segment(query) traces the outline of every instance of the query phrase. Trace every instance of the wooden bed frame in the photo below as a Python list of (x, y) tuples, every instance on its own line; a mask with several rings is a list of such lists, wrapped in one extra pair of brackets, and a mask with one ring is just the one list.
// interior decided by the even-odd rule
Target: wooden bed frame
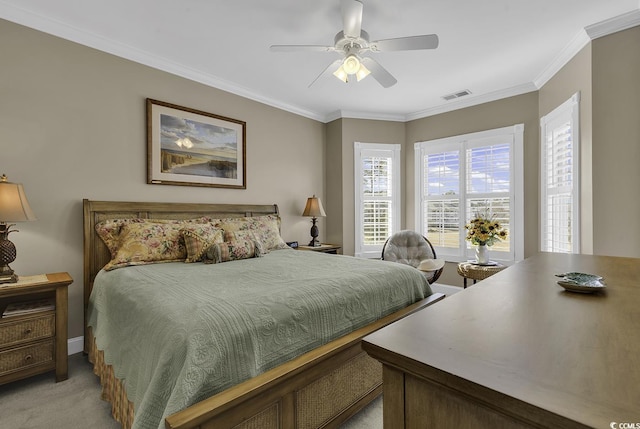
[[(168, 417), (165, 422), (167, 429), (208, 428), (281, 429), (336, 428), (382, 393), (382, 365), (367, 355), (361, 348), (361, 339), (370, 333), (409, 314), (432, 304), (445, 297), (441, 294), (434, 294), (421, 301), (320, 347), (262, 374), (202, 401)], [(96, 274), (110, 259), (110, 253), (95, 231), (95, 224), (107, 219), (141, 218), (160, 219), (189, 219), (205, 215), (215, 218), (254, 216), (279, 213), (277, 205), (258, 205), (92, 201), (85, 199), (83, 203), (84, 215), (84, 294), (85, 316), (85, 353), (90, 353), (94, 344), (90, 329), (86, 325), (87, 306)]]

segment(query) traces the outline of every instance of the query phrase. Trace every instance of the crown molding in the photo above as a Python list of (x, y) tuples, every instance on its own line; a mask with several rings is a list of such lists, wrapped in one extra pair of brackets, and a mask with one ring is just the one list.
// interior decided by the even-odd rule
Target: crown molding
[(406, 115), (405, 121), (409, 121), (423, 118), (464, 108), (470, 107), (490, 102), (531, 92), (539, 89), (531, 82), (520, 85), (476, 96), (467, 97), (453, 101), (444, 105), (437, 106)]
[(379, 113), (363, 112), (343, 110), (338, 110), (326, 116), (324, 122), (327, 123), (340, 118), (347, 119), (355, 119), (374, 120), (383, 121), (406, 122), (406, 115), (383, 114)]
[(588, 26), (581, 30), (570, 42), (534, 80), (534, 84), (539, 88), (543, 86), (589, 43), (593, 40), (617, 32), (640, 25), (640, 8), (626, 13)]
[(592, 40), (617, 32), (640, 25), (640, 8), (626, 13), (600, 22), (589, 26), (585, 27), (586, 32), (590, 38)]
[(265, 96), (247, 88), (222, 79), (217, 77), (149, 53), (130, 46), (69, 25), (64, 23), (0, 1), (0, 17), (9, 21), (67, 40), (147, 66), (218, 89), (283, 110), (305, 117), (322, 122), (324, 118), (322, 114), (308, 110)]
[(543, 86), (554, 76), (573, 58), (586, 46), (590, 43), (591, 40), (584, 29), (581, 29), (573, 38), (553, 59), (550, 64), (546, 66), (544, 70), (534, 79), (533, 84), (539, 89)]
[(340, 110), (327, 114), (312, 111), (271, 98), (244, 87), (203, 72), (129, 46), (50, 18), (4, 2), (0, 0), (0, 18), (22, 25), (150, 67), (181, 77), (304, 117), (325, 123), (341, 118), (405, 122), (477, 105), (538, 90), (592, 40), (639, 25), (640, 25), (640, 9), (635, 10), (584, 28), (572, 40), (532, 82), (486, 94), (451, 101), (444, 104), (405, 115), (386, 114)]
[(324, 123), (328, 123), (338, 119), (341, 119), (342, 117), (342, 112), (339, 110), (332, 112), (325, 116), (324, 120), (322, 122)]

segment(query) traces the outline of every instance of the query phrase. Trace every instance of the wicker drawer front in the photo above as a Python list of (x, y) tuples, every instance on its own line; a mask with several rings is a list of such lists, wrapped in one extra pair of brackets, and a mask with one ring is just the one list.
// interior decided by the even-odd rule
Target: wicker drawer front
[[(297, 392), (296, 397), (296, 427), (300, 429), (309, 429), (322, 427), (334, 417), (359, 400), (378, 386), (382, 384), (382, 365), (376, 360), (370, 357), (366, 353), (362, 352), (335, 370), (325, 375)], [(317, 398), (326, 398), (318, 403)], [(335, 388), (340, 385), (340, 389)]]
[(31, 345), (0, 352), (0, 375), (28, 367), (45, 364), (54, 361), (54, 342), (52, 338), (51, 340), (44, 341)]
[(43, 316), (20, 320), (15, 322), (3, 321), (0, 325), (0, 348), (19, 344), (53, 336), (55, 332), (55, 313), (50, 313)]

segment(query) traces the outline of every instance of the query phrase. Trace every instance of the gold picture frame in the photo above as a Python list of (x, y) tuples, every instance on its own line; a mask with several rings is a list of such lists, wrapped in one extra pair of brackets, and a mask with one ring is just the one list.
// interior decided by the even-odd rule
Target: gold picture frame
[(146, 102), (147, 118), (147, 183), (155, 184), (246, 189), (246, 122), (147, 98)]

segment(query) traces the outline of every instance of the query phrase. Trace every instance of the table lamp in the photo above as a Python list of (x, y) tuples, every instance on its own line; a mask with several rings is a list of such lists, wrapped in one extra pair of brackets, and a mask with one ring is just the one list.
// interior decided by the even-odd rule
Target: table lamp
[(308, 217), (312, 217), (312, 225), (310, 233), (312, 237), (312, 239), (308, 245), (313, 247), (320, 246), (320, 244), (317, 240), (319, 233), (318, 228), (316, 224), (317, 217), (323, 216), (321, 217), (327, 216), (324, 210), (320, 199), (314, 195), (307, 199), (306, 205), (302, 215)]
[(16, 250), (15, 246), (8, 238), (8, 233), (18, 231), (9, 229), (16, 224), (7, 223), (10, 222), (32, 221), (37, 219), (36, 218), (28, 203), (22, 184), (9, 182), (6, 175), (3, 174), (0, 179), (0, 284), (5, 283), (17, 283), (18, 277), (8, 265), (16, 259)]

